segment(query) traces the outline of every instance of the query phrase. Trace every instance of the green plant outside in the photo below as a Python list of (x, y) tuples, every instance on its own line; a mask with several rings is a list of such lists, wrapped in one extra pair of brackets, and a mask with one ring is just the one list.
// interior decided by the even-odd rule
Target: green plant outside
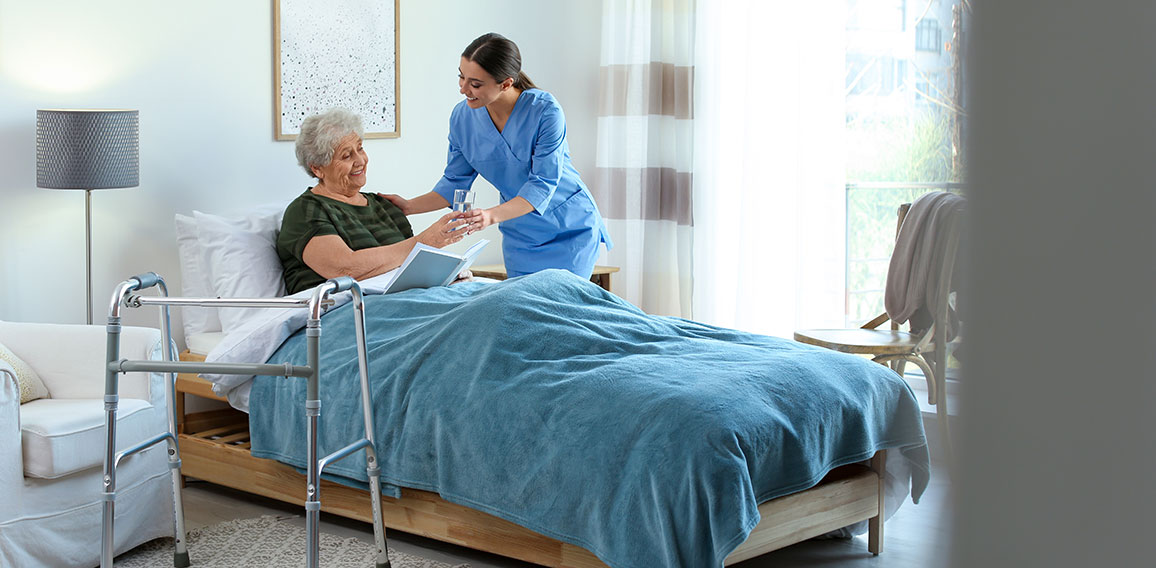
[(889, 261), (895, 238), (898, 207), (932, 191), (939, 191), (960, 180), (960, 173), (952, 169), (951, 114), (937, 107), (931, 107), (908, 115), (849, 119), (847, 125), (848, 140), (846, 209), (847, 271), (847, 296), (846, 313), (847, 325), (858, 326), (883, 312), (883, 293)]

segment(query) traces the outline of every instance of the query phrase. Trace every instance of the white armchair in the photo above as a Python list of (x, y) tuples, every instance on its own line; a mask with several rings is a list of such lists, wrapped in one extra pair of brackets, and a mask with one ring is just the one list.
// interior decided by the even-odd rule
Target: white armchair
[[(95, 566), (100, 565), (103, 463), (105, 443), (104, 378), (107, 336), (103, 326), (0, 322), (0, 341), (39, 374), (49, 392), (49, 397), (20, 404), (20, 391), (12, 367), (0, 360), (0, 566)], [(116, 522), (114, 553), (119, 554), (149, 540), (173, 534), (173, 491), (165, 444), (158, 444), (125, 459), (117, 470)], [(133, 445), (167, 430), (165, 375), (157, 373), (127, 373), (120, 377), (117, 425), (117, 450)], [(124, 326), (121, 336), (121, 358), (137, 360), (161, 358), (162, 339), (159, 330)]]

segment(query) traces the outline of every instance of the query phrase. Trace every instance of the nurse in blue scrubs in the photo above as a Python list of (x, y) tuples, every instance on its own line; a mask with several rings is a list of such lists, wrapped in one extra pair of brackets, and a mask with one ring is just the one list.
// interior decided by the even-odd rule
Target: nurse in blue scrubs
[(612, 246), (602, 218), (589, 191), (570, 161), (563, 110), (552, 95), (537, 88), (521, 70), (521, 56), (516, 44), (501, 35), (490, 33), (475, 39), (462, 54), (459, 69), (459, 87), (465, 99), (453, 109), (450, 119), (448, 162), (441, 179), (430, 192), (409, 200), (396, 195), (385, 195), (408, 215), (450, 207), (455, 189), (469, 189), (479, 174), (500, 191), (500, 205), (486, 209), (476, 209), (465, 214), (470, 233), (497, 223), (503, 236), (503, 255), (508, 276), (513, 277), (551, 268), (565, 269), (589, 279), (602, 244)]

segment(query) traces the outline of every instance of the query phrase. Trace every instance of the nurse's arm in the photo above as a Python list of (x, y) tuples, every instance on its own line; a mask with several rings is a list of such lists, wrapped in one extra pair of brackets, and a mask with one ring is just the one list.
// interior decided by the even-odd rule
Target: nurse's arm
[(502, 204), (486, 209), (475, 209), (461, 217), (469, 223), (469, 229), (471, 233), (484, 229), (490, 225), (510, 220), (534, 211), (534, 207), (523, 197), (517, 196)]
[(404, 215), (410, 215), (424, 213), (451, 206), (445, 198), (433, 191), (427, 193), (412, 199), (407, 199), (395, 194), (379, 194), (401, 209)]
[(534, 211), (534, 207), (523, 197), (517, 196), (497, 206), (487, 209), (492, 218), (492, 223), (499, 223), (513, 219)]

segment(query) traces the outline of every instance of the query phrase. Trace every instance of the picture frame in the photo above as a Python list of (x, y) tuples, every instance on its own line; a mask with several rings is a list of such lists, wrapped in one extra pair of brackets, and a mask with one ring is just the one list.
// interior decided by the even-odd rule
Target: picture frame
[(345, 0), (338, 2), (323, 0), (274, 0), (273, 34), (274, 52), (274, 135), (276, 140), (295, 140), (303, 120), (308, 116), (335, 107), (345, 108), (361, 116), (365, 131), (364, 138), (399, 138), (400, 134), (399, 0)]

